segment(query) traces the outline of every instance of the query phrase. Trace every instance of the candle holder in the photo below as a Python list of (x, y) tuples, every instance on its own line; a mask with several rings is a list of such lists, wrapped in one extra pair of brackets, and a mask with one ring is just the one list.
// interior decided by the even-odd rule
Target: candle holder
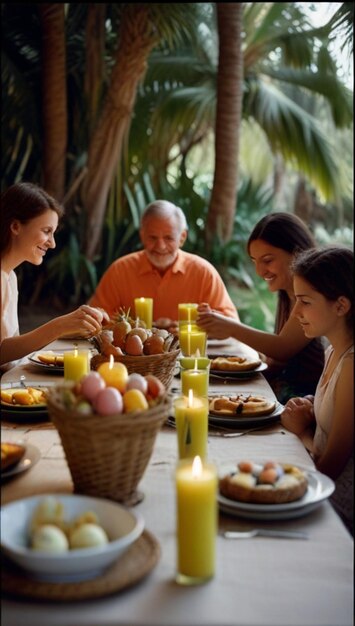
[(178, 445), (179, 459), (192, 458), (197, 455), (204, 459), (207, 457), (208, 427), (208, 411), (209, 405), (207, 397), (194, 397), (191, 389), (188, 397), (184, 396), (179, 397), (174, 400), (174, 408)]
[(178, 462), (175, 478), (176, 482), (176, 527), (177, 549), (177, 566), (176, 583), (183, 585), (195, 585), (207, 582), (213, 577), (215, 572), (217, 523), (217, 473), (214, 465), (202, 463), (198, 456), (191, 460)]

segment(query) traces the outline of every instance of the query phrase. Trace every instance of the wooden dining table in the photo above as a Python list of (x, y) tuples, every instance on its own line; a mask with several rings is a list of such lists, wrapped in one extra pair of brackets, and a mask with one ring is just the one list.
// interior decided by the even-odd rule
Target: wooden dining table
[[(154, 566), (133, 584), (95, 598), (75, 596), (75, 583), (71, 584), (70, 592), (61, 599), (21, 597), (21, 594), (2, 594), (2, 626), (299, 626), (350, 626), (353, 622), (353, 540), (327, 498), (302, 515), (271, 519), (250, 519), (220, 512), (216, 547), (217, 559), (215, 576), (203, 585), (183, 586), (176, 584), (176, 513), (174, 473), (177, 461), (177, 435), (173, 426), (166, 424), (158, 434), (151, 459), (139, 486), (145, 498), (132, 509), (144, 517), (145, 527), (154, 539), (159, 551)], [(67, 494), (73, 492), (73, 485), (58, 433), (50, 421), (34, 423), (3, 420), (1, 426), (2, 441), (21, 441), (36, 447), (41, 457), (30, 469), (2, 483), (1, 493), (2, 505), (18, 499), (37, 494)], [(294, 464), (313, 472), (313, 461), (297, 437), (283, 428), (278, 420), (250, 432), (248, 428), (210, 428), (208, 439), (208, 458), (219, 469), (243, 459), (261, 461), (270, 459)], [(210, 377), (210, 391), (231, 394), (239, 392), (257, 393), (274, 400), (274, 393), (261, 372), (250, 378), (236, 378), (228, 382)], [(62, 381), (62, 374), (52, 373), (27, 361), (3, 374), (2, 384), (17, 383), (23, 374), (29, 383), (55, 384)], [(246, 530), (253, 528), (304, 531), (308, 539), (292, 539), (257, 536), (249, 539), (227, 539), (221, 534), (226, 530)], [(234, 340), (229, 340), (225, 344), (212, 342), (208, 350), (210, 354), (239, 354), (248, 349)], [(61, 340), (47, 347), (60, 350), (71, 346), (70, 342)], [(172, 393), (179, 394), (181, 380), (177, 375), (172, 381)]]

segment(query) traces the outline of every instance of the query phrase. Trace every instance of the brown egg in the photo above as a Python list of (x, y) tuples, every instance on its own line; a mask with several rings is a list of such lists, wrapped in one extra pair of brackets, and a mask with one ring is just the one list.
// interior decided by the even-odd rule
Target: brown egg
[(252, 473), (254, 465), (253, 462), (249, 461), (242, 461), (238, 463), (238, 467), (241, 472), (250, 473)]
[(131, 330), (131, 326), (127, 321), (123, 320), (117, 323), (116, 323), (113, 329), (113, 344), (123, 349), (126, 336)]
[(167, 318), (161, 317), (156, 320), (155, 323), (156, 328), (163, 329), (167, 329), (171, 323), (173, 321), (169, 318)]
[(101, 354), (107, 357), (108, 357), (112, 354), (114, 357), (123, 355), (123, 354), (122, 350), (118, 347), (110, 343), (106, 343), (102, 348), (101, 350)]
[(127, 355), (136, 356), (142, 355), (143, 353), (143, 343), (141, 339), (138, 335), (134, 334), (136, 335), (128, 335), (126, 338), (125, 344), (124, 345), (124, 349)]
[(162, 396), (165, 392), (165, 387), (163, 383), (156, 376), (151, 374), (146, 374), (145, 378), (148, 384), (148, 387), (146, 396), (148, 399), (154, 399)]
[(276, 469), (274, 468), (270, 468), (268, 469), (264, 469), (259, 475), (259, 483), (264, 484), (274, 484), (276, 481), (278, 477), (278, 473)]
[(275, 468), (279, 465), (274, 461), (266, 461), (264, 465), (264, 469), (268, 469)]
[(153, 335), (147, 339), (144, 343), (144, 354), (149, 355), (160, 354), (164, 352), (164, 339), (161, 337), (157, 335)]

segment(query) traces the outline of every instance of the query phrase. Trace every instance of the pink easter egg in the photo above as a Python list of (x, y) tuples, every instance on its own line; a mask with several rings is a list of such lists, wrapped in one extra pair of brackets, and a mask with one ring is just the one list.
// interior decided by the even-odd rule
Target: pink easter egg
[(93, 401), (94, 408), (97, 413), (105, 416), (106, 415), (120, 414), (123, 410), (123, 401), (121, 393), (117, 389), (113, 387), (106, 387), (98, 392)]
[(99, 391), (105, 388), (105, 382), (98, 372), (93, 371), (88, 374), (82, 378), (81, 383), (81, 393), (87, 400), (93, 401)]

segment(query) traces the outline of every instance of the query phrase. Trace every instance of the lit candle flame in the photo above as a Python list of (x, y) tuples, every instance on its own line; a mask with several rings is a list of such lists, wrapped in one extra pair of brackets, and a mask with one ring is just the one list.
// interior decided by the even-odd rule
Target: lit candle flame
[(196, 478), (200, 478), (202, 474), (202, 462), (200, 456), (196, 456), (193, 461), (192, 468), (192, 477), (196, 479)]
[(114, 362), (114, 358), (112, 354), (110, 356), (109, 364), (109, 368), (110, 370), (113, 369)]

